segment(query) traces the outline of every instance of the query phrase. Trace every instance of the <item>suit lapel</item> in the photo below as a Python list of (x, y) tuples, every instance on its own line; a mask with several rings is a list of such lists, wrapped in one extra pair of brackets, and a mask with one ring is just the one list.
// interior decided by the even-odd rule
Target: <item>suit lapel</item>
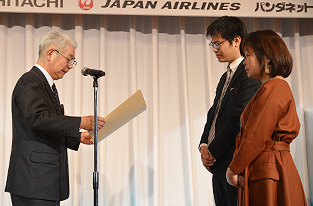
[(244, 69), (245, 67), (243, 63), (244, 59), (239, 65), (237, 69), (236, 70), (236, 71), (233, 76), (230, 83), (228, 88), (227, 91), (228, 93), (228, 91), (236, 80), (239, 75), (243, 72), (244, 72)]
[(224, 85), (226, 80), (227, 74), (227, 72), (225, 72), (222, 76), (218, 86), (217, 88), (216, 99), (216, 104), (219, 99), (221, 95), (223, 88)]
[(61, 115), (61, 112), (59, 110), (58, 104), (56, 99), (47, 80), (43, 73), (40, 70), (40, 69), (34, 66), (31, 70), (30, 72), (31, 72), (36, 75), (39, 79), (44, 85), (48, 95), (56, 110), (58, 115)]
[[(245, 66), (243, 64), (243, 60), (239, 65), (234, 74), (228, 87), (222, 100), (220, 111), (220, 113), (223, 109), (227, 101), (228, 97), (228, 96), (230, 92), (233, 88), (234, 87), (232, 87), (234, 83), (238, 77), (243, 71), (244, 73), (244, 68)], [(223, 78), (226, 79), (226, 78), (227, 77)], [(224, 81), (225, 83), (225, 80)]]

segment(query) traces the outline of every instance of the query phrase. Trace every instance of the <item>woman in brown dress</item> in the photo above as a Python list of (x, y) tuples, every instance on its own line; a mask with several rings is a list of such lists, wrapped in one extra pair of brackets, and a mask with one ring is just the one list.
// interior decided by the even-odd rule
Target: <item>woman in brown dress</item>
[(238, 199), (238, 205), (253, 206), (306, 206), (306, 201), (305, 196), (300, 178), (290, 153), (290, 144), (298, 135), (300, 128), (300, 123), (297, 114), (295, 102), (290, 87), (284, 78), (288, 77), (292, 70), (292, 58), (284, 42), (281, 37), (271, 30), (251, 32), (244, 41), (243, 46), (246, 58), (244, 63), (247, 74), (250, 78), (255, 78), (262, 81), (262, 85), (246, 107), (241, 116), (241, 130), (237, 137), (236, 144), (236, 150), (234, 154), (233, 159), (226, 173), (227, 180), (230, 184), (239, 188)]

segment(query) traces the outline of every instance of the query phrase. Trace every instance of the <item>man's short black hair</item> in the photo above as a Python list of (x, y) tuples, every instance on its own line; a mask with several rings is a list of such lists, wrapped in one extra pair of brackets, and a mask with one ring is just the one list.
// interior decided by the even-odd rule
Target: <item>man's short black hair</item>
[[(206, 37), (212, 37), (216, 35), (220, 34), (222, 38), (227, 39), (231, 44), (235, 36), (240, 36), (242, 42), (248, 33), (246, 29), (245, 24), (239, 18), (230, 16), (223, 16), (215, 20), (208, 26), (206, 34)], [(245, 55), (244, 54), (240, 47), (241, 56)]]

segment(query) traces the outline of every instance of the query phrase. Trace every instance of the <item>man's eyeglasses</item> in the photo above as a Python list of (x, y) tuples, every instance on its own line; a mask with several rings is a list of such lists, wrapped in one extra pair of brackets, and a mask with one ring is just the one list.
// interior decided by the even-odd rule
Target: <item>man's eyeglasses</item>
[(74, 66), (78, 63), (77, 62), (75, 58), (70, 59), (58, 51), (59, 50), (54, 49), (54, 51), (55, 51), (66, 59), (68, 63), (68, 66)]
[(227, 39), (219, 43), (215, 43), (211, 42), (209, 45), (213, 50), (214, 48), (218, 50), (220, 49), (221, 44), (225, 42), (226, 40), (227, 42)]

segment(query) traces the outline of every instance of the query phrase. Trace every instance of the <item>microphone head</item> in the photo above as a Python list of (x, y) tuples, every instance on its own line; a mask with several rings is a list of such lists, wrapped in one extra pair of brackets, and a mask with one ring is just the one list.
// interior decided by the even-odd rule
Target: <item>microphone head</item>
[(81, 70), (81, 74), (85, 76), (89, 75), (97, 78), (104, 76), (105, 76), (105, 72), (101, 70), (97, 70), (88, 68), (89, 67), (85, 67)]
[(83, 69), (82, 67), (81, 73), (82, 75), (87, 76), (88, 74), (87, 75), (86, 70), (89, 68), (85, 67)]

